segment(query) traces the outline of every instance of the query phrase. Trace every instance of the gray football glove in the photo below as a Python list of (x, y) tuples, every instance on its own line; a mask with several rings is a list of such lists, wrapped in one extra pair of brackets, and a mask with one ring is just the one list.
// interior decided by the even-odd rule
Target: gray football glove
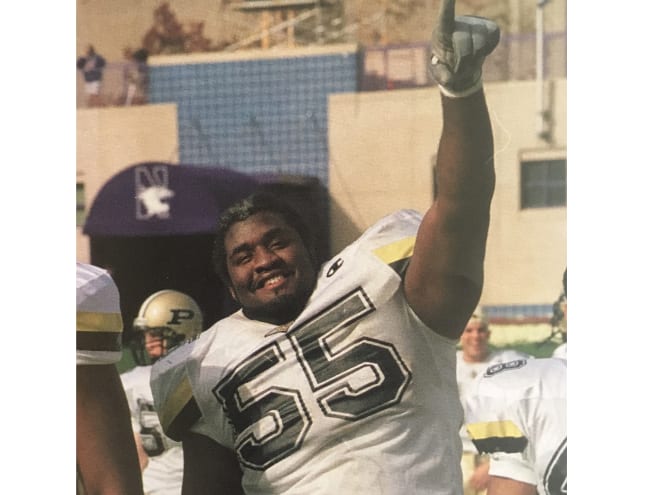
[(493, 21), (485, 18), (474, 16), (454, 16), (454, 0), (443, 0), (441, 6), (437, 23), (432, 33), (431, 46), (431, 54), (428, 66), (430, 74), (437, 83), (444, 94), (451, 97), (462, 97), (467, 96), (479, 90), (482, 85), (482, 65), (487, 55), (491, 53), (499, 42), (500, 32), (497, 24)]

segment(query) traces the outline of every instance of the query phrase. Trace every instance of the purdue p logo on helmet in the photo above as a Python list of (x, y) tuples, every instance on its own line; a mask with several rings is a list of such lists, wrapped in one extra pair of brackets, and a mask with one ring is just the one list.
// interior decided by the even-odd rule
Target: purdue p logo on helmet
[[(135, 361), (143, 365), (149, 364), (156, 358), (166, 354), (181, 343), (196, 338), (203, 329), (203, 316), (200, 308), (193, 298), (183, 293), (175, 290), (165, 289), (157, 292), (148, 297), (143, 303), (133, 324), (133, 329), (138, 338), (134, 342), (133, 348)], [(147, 334), (163, 342), (159, 356), (155, 356), (145, 348), (146, 344)]]

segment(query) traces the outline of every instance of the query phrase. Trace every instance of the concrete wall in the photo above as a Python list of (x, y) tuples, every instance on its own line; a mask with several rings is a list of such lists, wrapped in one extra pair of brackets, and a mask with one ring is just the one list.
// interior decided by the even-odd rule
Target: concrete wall
[[(91, 206), (98, 192), (107, 180), (124, 168), (143, 161), (164, 161), (176, 163), (179, 161), (178, 148), (177, 110), (174, 104), (94, 109), (82, 109), (77, 111), (76, 170), (76, 182), (84, 184), (86, 210)], [(89, 262), (89, 240), (82, 232), (81, 226), (76, 228), (76, 256), (78, 261)]]
[[(425, 211), (432, 200), (432, 166), (441, 129), (440, 98), (437, 90), (432, 88), (404, 91), (333, 95), (329, 98), (329, 189), (332, 200), (331, 219), (331, 248), (334, 253), (358, 236), (361, 231), (379, 218), (403, 206)], [(493, 305), (553, 303), (561, 287), (561, 276), (566, 265), (566, 207), (520, 210), (520, 159), (528, 157), (565, 157), (566, 137), (566, 86), (563, 80), (548, 84), (548, 101), (552, 102), (553, 144), (547, 144), (536, 135), (537, 89), (535, 82), (494, 83), (486, 86), (495, 139), (497, 184), (492, 207), (492, 219), (487, 251), (485, 285), (482, 304)]]

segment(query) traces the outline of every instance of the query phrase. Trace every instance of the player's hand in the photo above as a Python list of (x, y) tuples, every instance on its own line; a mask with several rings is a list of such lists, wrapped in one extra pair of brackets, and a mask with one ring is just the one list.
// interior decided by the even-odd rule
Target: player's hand
[(483, 62), (486, 56), (491, 53), (499, 42), (500, 33), (499, 28), (495, 22), (485, 18), (473, 16), (461, 16), (455, 17), (454, 9), (455, 0), (442, 0), (438, 20), (432, 33), (429, 72), (433, 78), (438, 84), (445, 95), (453, 97), (462, 97), (473, 93), (480, 89), (482, 84), (481, 75)]
[(486, 461), (479, 465), (475, 468), (472, 475), (469, 480), (470, 487), (476, 491), (480, 491), (484, 490), (488, 487), (489, 473), (488, 475), (489, 466), (489, 462)]

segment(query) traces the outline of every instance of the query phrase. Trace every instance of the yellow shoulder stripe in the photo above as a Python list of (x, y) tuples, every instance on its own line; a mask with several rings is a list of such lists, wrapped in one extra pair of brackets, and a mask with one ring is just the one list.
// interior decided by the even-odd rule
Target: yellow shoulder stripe
[(384, 263), (389, 265), (396, 262), (411, 257), (413, 252), (416, 238), (415, 236), (410, 236), (378, 248), (372, 251)]
[(494, 437), (505, 438), (519, 438), (524, 436), (520, 429), (510, 420), (503, 421), (473, 423), (465, 426), (470, 436), (474, 440), (480, 440)]
[(79, 332), (110, 332), (121, 333), (123, 329), (123, 321), (120, 313), (109, 313), (87, 312), (82, 312), (78, 311), (77, 314), (76, 330)]
[(192, 392), (192, 387), (186, 375), (184, 376), (179, 384), (174, 389), (167, 399), (162, 408), (162, 412), (161, 423), (165, 432), (169, 431), (170, 427), (174, 421), (191, 399), (193, 395)]

